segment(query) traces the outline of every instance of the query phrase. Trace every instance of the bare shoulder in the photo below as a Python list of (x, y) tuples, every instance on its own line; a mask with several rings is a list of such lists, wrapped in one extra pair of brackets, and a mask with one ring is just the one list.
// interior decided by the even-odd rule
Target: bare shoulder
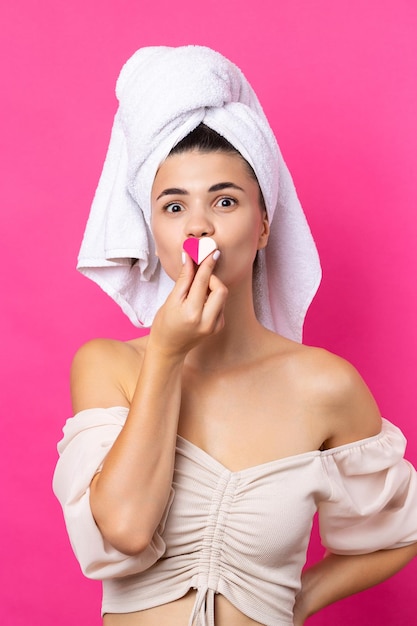
[(290, 405), (296, 407), (296, 411), (305, 416), (312, 428), (323, 435), (324, 448), (334, 447), (372, 436), (381, 431), (381, 418), (379, 409), (368, 387), (355, 367), (346, 360), (324, 349), (299, 344), (288, 340), (276, 342), (277, 349), (274, 355), (273, 376), (281, 377), (270, 381), (270, 388), (283, 382), (288, 392), (287, 398)]
[(125, 342), (109, 339), (92, 339), (81, 346), (74, 356), (71, 368), (71, 393), (74, 413), (88, 408), (118, 406), (130, 406), (131, 388), (136, 382), (141, 362), (146, 338)]
[(329, 434), (324, 445), (329, 448), (372, 436), (381, 431), (381, 418), (379, 409), (371, 392), (360, 374), (354, 366), (346, 360), (324, 349), (304, 346), (297, 352), (296, 359), (300, 376), (304, 381), (305, 389), (311, 405), (325, 419)]

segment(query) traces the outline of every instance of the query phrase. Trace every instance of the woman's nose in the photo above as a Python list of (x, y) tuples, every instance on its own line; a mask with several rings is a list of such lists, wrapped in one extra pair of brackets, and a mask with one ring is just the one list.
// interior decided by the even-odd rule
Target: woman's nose
[(187, 221), (186, 228), (186, 236), (199, 238), (200, 237), (213, 235), (214, 231), (214, 227), (212, 222), (206, 212), (202, 210), (198, 210), (190, 212), (190, 216)]

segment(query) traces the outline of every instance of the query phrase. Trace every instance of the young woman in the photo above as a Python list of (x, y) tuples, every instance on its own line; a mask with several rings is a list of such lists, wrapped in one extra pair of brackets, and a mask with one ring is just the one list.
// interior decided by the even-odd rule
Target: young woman
[[(66, 424), (53, 486), (63, 506), (69, 535), (85, 575), (102, 579), (104, 626), (239, 626), (303, 624), (308, 617), (330, 603), (382, 581), (403, 567), (417, 552), (417, 491), (415, 470), (403, 459), (404, 439), (396, 427), (381, 418), (376, 403), (358, 373), (349, 363), (323, 350), (305, 346), (297, 340), (297, 324), (307, 310), (296, 262), (287, 266), (295, 286), (275, 273), (276, 258), (309, 257), (310, 295), (316, 289), (317, 261), (305, 223), (297, 219), (299, 204), (263, 116), (242, 74), (228, 61), (206, 48), (140, 50), (124, 69), (119, 80), (119, 99), (130, 104), (115, 122), (112, 142), (80, 255), (80, 266), (131, 314), (152, 315), (150, 334), (130, 341), (94, 340), (81, 348), (74, 359), (71, 382), (74, 416)], [(101, 266), (90, 250), (105, 225), (116, 238), (128, 240), (129, 209), (133, 207), (144, 217), (134, 237), (147, 236), (148, 252), (112, 243)], [(326, 557), (302, 574), (313, 517), (317, 509)], [(212, 102), (207, 85), (212, 84), (217, 97), (220, 82), (245, 109)], [(204, 260), (190, 258), (184, 243), (191, 240), (196, 247), (213, 244)], [(156, 121), (151, 131), (135, 106), (144, 97)], [(156, 97), (163, 84), (178, 110), (174, 113)], [(304, 233), (305, 251), (289, 241), (291, 229)], [(155, 298), (136, 299), (145, 284)], [(120, 149), (120, 127), (128, 138), (125, 152)], [(278, 252), (277, 228), (288, 237)], [(199, 86), (207, 105), (193, 102)], [(142, 125), (160, 148), (144, 141)], [(192, 103), (184, 117), (184, 101)], [(293, 216), (286, 222), (285, 209)]]

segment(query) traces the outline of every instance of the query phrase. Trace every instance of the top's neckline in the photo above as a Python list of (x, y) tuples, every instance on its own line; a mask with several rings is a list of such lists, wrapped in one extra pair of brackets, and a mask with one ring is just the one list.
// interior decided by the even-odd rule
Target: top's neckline
[[(383, 438), (389, 433), (390, 429), (399, 430), (392, 423), (382, 417), (381, 431), (375, 435), (338, 446), (324, 450), (313, 450), (302, 453), (282, 457), (259, 464), (246, 467), (239, 470), (231, 470), (218, 460), (196, 444), (177, 433), (177, 444), (188, 446), (190, 450), (193, 450), (213, 466), (216, 466), (224, 471), (238, 475), (247, 472), (255, 472), (260, 469), (270, 469), (275, 466), (292, 465), (307, 461), (317, 457), (332, 457), (349, 450), (354, 451), (378, 441)], [(130, 408), (119, 405), (105, 408), (103, 410), (117, 410), (127, 414)], [(99, 406), (92, 409), (86, 409), (78, 413), (81, 413), (98, 410)]]
[(341, 452), (353, 449), (358, 449), (366, 445), (372, 444), (382, 438), (386, 433), (388, 422), (383, 419), (381, 431), (375, 435), (325, 450), (312, 450), (282, 457), (247, 467), (237, 470), (232, 470), (207, 452), (202, 448), (191, 441), (178, 434), (177, 435), (177, 445), (179, 442), (179, 447), (187, 447), (204, 458), (212, 465), (214, 465), (232, 475), (237, 475), (260, 470), (272, 469), (276, 466), (280, 466), (297, 465), (317, 457), (321, 457), (334, 456)]

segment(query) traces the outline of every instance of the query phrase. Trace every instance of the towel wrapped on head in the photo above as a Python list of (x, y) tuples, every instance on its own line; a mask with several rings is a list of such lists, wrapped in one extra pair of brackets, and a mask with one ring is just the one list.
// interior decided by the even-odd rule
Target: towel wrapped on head
[[(258, 319), (267, 327), (297, 341), (301, 341), (304, 317), (320, 282), (321, 272), (317, 251), (292, 181), (274, 136), (255, 93), (239, 68), (217, 52), (202, 46), (150, 47), (140, 49), (124, 64), (117, 82), (116, 91), (119, 107), (115, 117), (108, 151), (85, 231), (78, 259), (78, 269), (94, 281), (117, 302), (135, 325), (151, 325), (155, 314), (174, 285), (161, 267), (156, 256), (150, 224), (151, 210), (151, 190), (158, 168), (176, 144), (202, 123), (223, 136), (248, 162), (256, 174), (265, 202), (271, 227), (268, 246), (259, 252), (256, 274), (254, 278), (254, 301)], [(138, 259), (138, 263), (131, 267), (131, 258)]]

